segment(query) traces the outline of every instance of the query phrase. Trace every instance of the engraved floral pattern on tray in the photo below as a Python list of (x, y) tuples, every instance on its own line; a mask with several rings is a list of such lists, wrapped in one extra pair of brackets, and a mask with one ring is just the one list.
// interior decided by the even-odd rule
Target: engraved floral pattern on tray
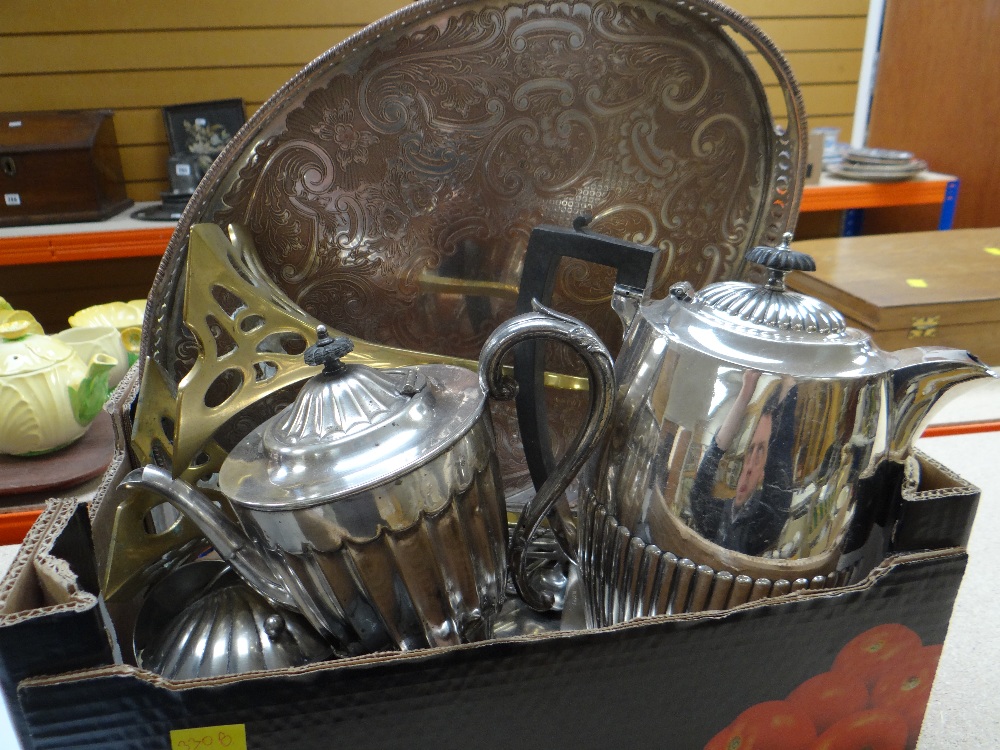
[[(290, 297), (312, 315), (352, 335), (378, 343), (475, 359), (487, 334), (512, 314), (522, 256), (532, 227), (542, 223), (569, 225), (577, 214), (592, 214), (594, 230), (659, 247), (663, 250), (654, 297), (663, 296), (670, 283), (685, 278), (697, 287), (737, 274), (745, 249), (763, 240), (775, 239), (793, 218), (789, 205), (801, 160), (795, 138), (775, 133), (760, 82), (709, 3), (535, 3), (514, 5), (465, 2), (452, 6), (426, 4), (426, 16), (409, 7), (368, 34), (367, 44), (314, 64), (251, 119), (252, 143), (245, 136), (206, 177), (211, 193), (197, 195), (184, 219), (248, 225), (267, 271)], [(576, 261), (563, 261), (553, 299), (554, 306), (587, 321), (613, 348), (621, 338), (620, 326), (609, 305), (613, 272)], [(193, 358), (192, 343), (167, 293), (153, 354), (180, 378)], [(556, 351), (549, 359), (549, 368), (572, 373), (575, 364)], [(168, 276), (175, 300), (181, 282)]]

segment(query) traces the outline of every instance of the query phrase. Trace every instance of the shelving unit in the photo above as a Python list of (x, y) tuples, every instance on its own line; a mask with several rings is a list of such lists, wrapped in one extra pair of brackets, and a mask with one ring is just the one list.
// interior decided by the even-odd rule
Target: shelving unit
[(863, 182), (836, 178), (823, 173), (818, 185), (804, 186), (800, 208), (801, 213), (828, 211), (843, 211), (842, 236), (852, 236), (861, 235), (864, 209), (917, 205), (940, 205), (938, 230), (952, 229), (960, 182), (956, 176), (926, 171), (911, 180), (885, 183)]
[(144, 204), (138, 205), (105, 221), (0, 228), (0, 266), (13, 266), (45, 263), (130, 258), (162, 255), (175, 227), (175, 222), (149, 222), (133, 219), (129, 215)]

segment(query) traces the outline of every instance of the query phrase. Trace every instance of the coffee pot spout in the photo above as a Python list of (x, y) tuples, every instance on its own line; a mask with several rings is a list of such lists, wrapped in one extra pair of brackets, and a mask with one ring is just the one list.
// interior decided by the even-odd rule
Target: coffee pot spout
[(211, 543), (220, 557), (229, 562), (244, 580), (261, 594), (277, 604), (294, 609), (298, 609), (289, 591), (271, 575), (266, 551), (253, 542), (239, 526), (227, 517), (220, 508), (207, 497), (184, 481), (173, 477), (167, 470), (154, 466), (148, 465), (130, 472), (119, 485), (124, 488), (148, 490), (162, 497), (193, 522)]
[(999, 373), (965, 350), (940, 347), (916, 347), (893, 353), (899, 362), (892, 372), (892, 425), (891, 456), (899, 461), (908, 451), (912, 442), (920, 433), (935, 409), (954, 397), (979, 384), (986, 378), (997, 378)]

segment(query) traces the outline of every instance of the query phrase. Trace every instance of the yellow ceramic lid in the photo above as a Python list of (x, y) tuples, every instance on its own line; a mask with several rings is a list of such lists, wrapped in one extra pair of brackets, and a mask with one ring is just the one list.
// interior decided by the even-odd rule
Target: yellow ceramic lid
[(28, 334), (43, 334), (44, 330), (31, 314), (26, 311), (0, 307), (0, 339), (9, 340), (19, 338)]
[(141, 326), (143, 321), (143, 311), (136, 304), (118, 301), (92, 306), (78, 311), (68, 318), (68, 322), (73, 327), (98, 326), (110, 326), (118, 328), (124, 328), (134, 326)]
[(30, 334), (15, 340), (0, 340), (0, 378), (31, 373), (46, 369), (77, 355), (72, 348), (57, 339), (43, 335)]

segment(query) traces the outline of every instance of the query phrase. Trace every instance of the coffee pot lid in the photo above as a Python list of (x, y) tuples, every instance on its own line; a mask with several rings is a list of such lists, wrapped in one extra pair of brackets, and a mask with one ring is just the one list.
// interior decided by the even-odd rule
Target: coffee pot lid
[[(792, 271), (815, 271), (815, 263), (812, 256), (790, 249), (791, 233), (786, 233), (778, 247), (758, 246), (747, 252), (745, 258), (768, 269), (769, 277), (764, 284), (728, 281), (712, 284), (694, 295), (694, 299), (707, 307), (746, 322), (782, 331), (793, 331), (825, 335), (843, 333), (848, 326), (841, 313), (824, 301), (789, 290), (785, 287), (785, 276)], [(672, 287), (675, 296), (683, 292)]]
[(324, 325), (317, 328), (318, 341), (303, 354), (307, 365), (323, 365), (323, 371), (306, 382), (292, 404), (253, 431), (230, 452), (219, 473), (219, 489), (237, 505), (272, 510), (306, 507), (341, 498), (391, 481), (432, 459), (453, 444), (475, 422), (486, 403), (476, 373), (456, 366), (434, 365), (383, 370), (341, 361), (354, 347), (347, 337), (330, 338)]

